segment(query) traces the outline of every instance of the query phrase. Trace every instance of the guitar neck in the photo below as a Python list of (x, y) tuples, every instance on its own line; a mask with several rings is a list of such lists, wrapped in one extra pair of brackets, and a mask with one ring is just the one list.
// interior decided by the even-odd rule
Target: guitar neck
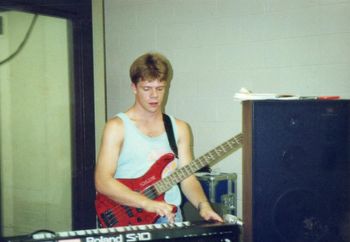
[(238, 134), (205, 154), (196, 159), (192, 161), (187, 165), (176, 170), (175, 172), (161, 180), (155, 183), (154, 187), (159, 195), (169, 190), (173, 186), (196, 172), (202, 168), (224, 157), (228, 154), (240, 148), (242, 143), (242, 134)]

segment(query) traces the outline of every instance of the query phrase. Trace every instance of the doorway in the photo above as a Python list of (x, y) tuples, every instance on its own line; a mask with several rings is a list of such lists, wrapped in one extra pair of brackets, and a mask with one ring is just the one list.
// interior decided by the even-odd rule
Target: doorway
[[(1, 160), (2, 166), (1, 181), (3, 193), (3, 232), (5, 236), (16, 234), (26, 234), (41, 228), (57, 231), (71, 229), (71, 208), (71, 183), (72, 146), (72, 98), (70, 84), (70, 65), (67, 20), (53, 17), (15, 11), (9, 11), (2, 14), (4, 22), (4, 31), (1, 40), (2, 52), (1, 59), (11, 56), (22, 42), (26, 40), (25, 47), (13, 58), (1, 64), (0, 71), (1, 80), (0, 85), (0, 134)], [(29, 37), (24, 40), (27, 32)]]
[(91, 228), (95, 227), (96, 221), (93, 203), (95, 194), (93, 183), (93, 172), (95, 160), (94, 113), (92, 62), (91, 1), (81, 1), (77, 4), (61, 0), (39, 1), (21, 1), (11, 0), (0, 3), (0, 14), (3, 26), (0, 37), (0, 135), (1, 209), (0, 236), (11, 236), (30, 233), (42, 229), (61, 231)]

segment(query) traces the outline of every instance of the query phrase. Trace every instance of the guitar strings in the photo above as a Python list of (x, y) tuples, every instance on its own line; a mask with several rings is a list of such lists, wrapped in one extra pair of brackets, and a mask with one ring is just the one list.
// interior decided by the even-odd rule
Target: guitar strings
[[(158, 183), (160, 183), (160, 193), (162, 193), (168, 190), (168, 188), (162, 189), (161, 189), (164, 184), (166, 188), (170, 186), (166, 186), (167, 180), (172, 180), (172, 178), (175, 178), (176, 183), (187, 177), (193, 173), (206, 165), (210, 164), (211, 163), (210, 159), (214, 160), (220, 158), (223, 154), (219, 152), (225, 151), (224, 152), (224, 154), (237, 148), (234, 144), (241, 144), (242, 140), (242, 134), (239, 134), (234, 137), (220, 145), (211, 151), (193, 161), (189, 164), (179, 169), (175, 172), (169, 176), (163, 179), (163, 181), (159, 181), (155, 183), (156, 187)], [(201, 166), (198, 167), (197, 162), (196, 164), (197, 160), (199, 162)], [(185, 176), (178, 176), (177, 177), (178, 173), (180, 173)], [(170, 183), (170, 185), (174, 185), (172, 184)], [(224, 149), (227, 148), (229, 149)], [(215, 152), (214, 154), (212, 153)]]

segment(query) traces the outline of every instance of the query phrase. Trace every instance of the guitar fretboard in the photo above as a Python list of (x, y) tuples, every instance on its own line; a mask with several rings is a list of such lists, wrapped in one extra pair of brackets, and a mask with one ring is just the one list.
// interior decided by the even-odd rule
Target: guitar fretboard
[(242, 134), (240, 133), (208, 152), (196, 159), (192, 161), (187, 165), (176, 170), (175, 172), (161, 180), (157, 182), (153, 185), (156, 190), (158, 194), (162, 194), (168, 190), (174, 185), (178, 183), (191, 175), (200, 169), (222, 158), (226, 155), (240, 148), (242, 144)]

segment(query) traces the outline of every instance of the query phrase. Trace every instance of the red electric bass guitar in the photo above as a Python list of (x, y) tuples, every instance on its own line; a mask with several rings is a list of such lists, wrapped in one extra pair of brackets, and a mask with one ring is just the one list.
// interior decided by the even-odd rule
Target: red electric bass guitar
[[(178, 169), (170, 175), (162, 179), (162, 170), (174, 159), (174, 155), (171, 153), (166, 154), (159, 158), (143, 176), (133, 179), (117, 179), (117, 180), (130, 188), (131, 190), (136, 191), (146, 196), (151, 199), (159, 201), (164, 201), (164, 193), (170, 189), (173, 186), (191, 175), (200, 169), (224, 157), (228, 154), (240, 148), (242, 143), (242, 134), (238, 134), (232, 138), (200, 157), (192, 161), (187, 165)], [(98, 193), (96, 197), (95, 204), (97, 214), (100, 224), (104, 227), (112, 227), (133, 225), (152, 224), (160, 217), (155, 213), (151, 213), (139, 208), (136, 208), (122, 205), (115, 202), (102, 194)], [(173, 212), (176, 212), (176, 207)]]

